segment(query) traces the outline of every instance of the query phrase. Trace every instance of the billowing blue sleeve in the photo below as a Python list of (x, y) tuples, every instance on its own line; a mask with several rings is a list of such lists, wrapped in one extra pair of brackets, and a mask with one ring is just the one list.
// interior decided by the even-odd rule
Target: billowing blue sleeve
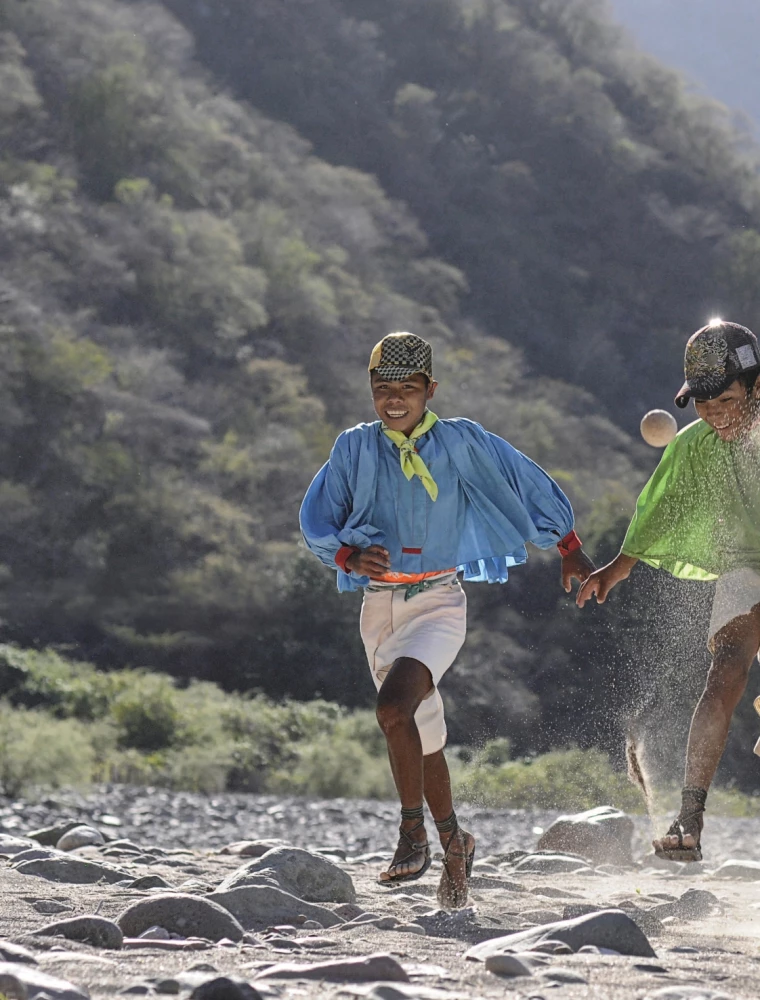
[(538, 465), (503, 439), (491, 432), (487, 432), (491, 443), (497, 453), (499, 464), (508, 483), (521, 500), (538, 533), (537, 537), (530, 539), (531, 543), (542, 549), (548, 549), (571, 531), (574, 525), (574, 515), (570, 501), (554, 480)]
[[(363, 519), (363, 503), (355, 497), (350, 470), (351, 459), (345, 431), (336, 441), (328, 461), (317, 474), (308, 489), (301, 507), (299, 517), (302, 535), (307, 546), (326, 566), (337, 571), (335, 557), (343, 546), (367, 547), (373, 544), (383, 544), (384, 535)], [(352, 573), (347, 575), (338, 569), (339, 589), (352, 589), (357, 585), (365, 585), (370, 580)], [(349, 576), (353, 584), (348, 586)]]

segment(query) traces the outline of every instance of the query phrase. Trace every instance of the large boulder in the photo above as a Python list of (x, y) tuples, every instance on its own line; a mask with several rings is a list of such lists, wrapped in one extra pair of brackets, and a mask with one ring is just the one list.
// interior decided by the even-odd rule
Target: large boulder
[(68, 852), (84, 846), (104, 846), (105, 840), (101, 833), (96, 828), (86, 825), (81, 825), (73, 828), (62, 835), (55, 845), (57, 850)]
[(244, 932), (238, 920), (226, 909), (213, 900), (186, 894), (175, 893), (156, 895), (148, 899), (138, 901), (126, 909), (119, 917), (117, 922), (126, 938), (137, 938), (150, 927), (159, 926), (170, 932), (187, 937), (202, 937), (216, 942), (226, 937), (234, 942), (241, 941)]
[(605, 910), (571, 920), (555, 922), (480, 943), (469, 949), (465, 957), (484, 962), (490, 955), (528, 950), (545, 941), (563, 942), (575, 952), (588, 945), (615, 950), (621, 954), (643, 957), (655, 957), (655, 953), (644, 933), (630, 917), (621, 910)]
[(629, 865), (633, 863), (632, 844), (634, 825), (631, 818), (619, 810), (609, 806), (601, 806), (582, 813), (558, 817), (539, 838), (538, 851), (571, 852), (598, 863)]
[(328, 858), (302, 849), (290, 847), (278, 847), (268, 851), (260, 857), (245, 864), (230, 874), (218, 887), (219, 893), (250, 885), (262, 885), (264, 879), (271, 880), (286, 892), (301, 899), (314, 902), (355, 903), (356, 892), (350, 875)]

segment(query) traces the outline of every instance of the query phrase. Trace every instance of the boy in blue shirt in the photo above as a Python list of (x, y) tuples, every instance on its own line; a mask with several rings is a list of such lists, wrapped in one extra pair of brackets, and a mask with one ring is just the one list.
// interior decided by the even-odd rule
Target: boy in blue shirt
[(463, 644), (466, 631), (466, 598), (458, 579), (506, 583), (509, 568), (526, 562), (526, 541), (545, 549), (557, 544), (562, 556), (562, 583), (569, 592), (573, 578), (583, 582), (594, 569), (573, 529), (573, 513), (567, 497), (544, 471), (498, 436), (465, 418), (440, 420), (427, 407), (438, 385), (433, 379), (431, 345), (411, 333), (395, 333), (384, 338), (373, 350), (368, 368), (377, 421), (346, 430), (337, 438), (329, 459), (311, 483), (300, 512), (301, 529), (307, 546), (327, 565), (337, 569), (339, 591), (365, 589), (360, 628), (377, 694), (377, 718), (387, 740), (391, 768), (401, 803), (400, 839), (392, 863), (379, 879), (385, 886), (419, 878), (430, 866), (430, 849), (424, 826), (423, 797), (433, 815), (444, 852), (443, 871), (438, 896), (441, 905), (453, 908), (465, 905), (475, 846), (474, 837), (458, 826), (445, 756), (446, 728), (438, 685)]

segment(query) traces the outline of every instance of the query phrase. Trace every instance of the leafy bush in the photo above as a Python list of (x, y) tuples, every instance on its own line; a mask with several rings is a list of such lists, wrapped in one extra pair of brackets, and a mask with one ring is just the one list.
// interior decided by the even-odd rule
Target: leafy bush
[(502, 741), (491, 741), (469, 765), (459, 763), (455, 768), (455, 794), (467, 801), (491, 807), (532, 808), (571, 810), (584, 810), (604, 803), (635, 811), (641, 811), (643, 804), (639, 793), (628, 781), (626, 775), (614, 770), (607, 756), (597, 749), (582, 750), (577, 748), (553, 751), (531, 759), (493, 763), (504, 755)]
[(58, 787), (64, 785), (83, 785), (91, 781), (94, 774), (95, 753), (86, 728), (73, 720), (58, 720), (41, 711), (11, 708), (4, 700), (0, 705), (0, 792), (9, 797), (15, 797), (33, 786)]

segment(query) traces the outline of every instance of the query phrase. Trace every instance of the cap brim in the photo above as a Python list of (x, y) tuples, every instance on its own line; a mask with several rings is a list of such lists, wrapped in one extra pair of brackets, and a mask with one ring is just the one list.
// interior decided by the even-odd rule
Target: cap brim
[(685, 408), (690, 399), (703, 400), (712, 400), (721, 395), (738, 377), (734, 374), (726, 376), (718, 385), (713, 381), (709, 383), (693, 383), (685, 382), (675, 398), (675, 404), (680, 408)]
[(680, 408), (686, 408), (691, 397), (691, 389), (687, 380), (677, 394), (674, 401), (676, 406)]
[(432, 378), (431, 374), (419, 368), (408, 368), (396, 366), (379, 366), (370, 371), (375, 373), (381, 378), (390, 381), (402, 381), (414, 374), (424, 374), (428, 379)]

